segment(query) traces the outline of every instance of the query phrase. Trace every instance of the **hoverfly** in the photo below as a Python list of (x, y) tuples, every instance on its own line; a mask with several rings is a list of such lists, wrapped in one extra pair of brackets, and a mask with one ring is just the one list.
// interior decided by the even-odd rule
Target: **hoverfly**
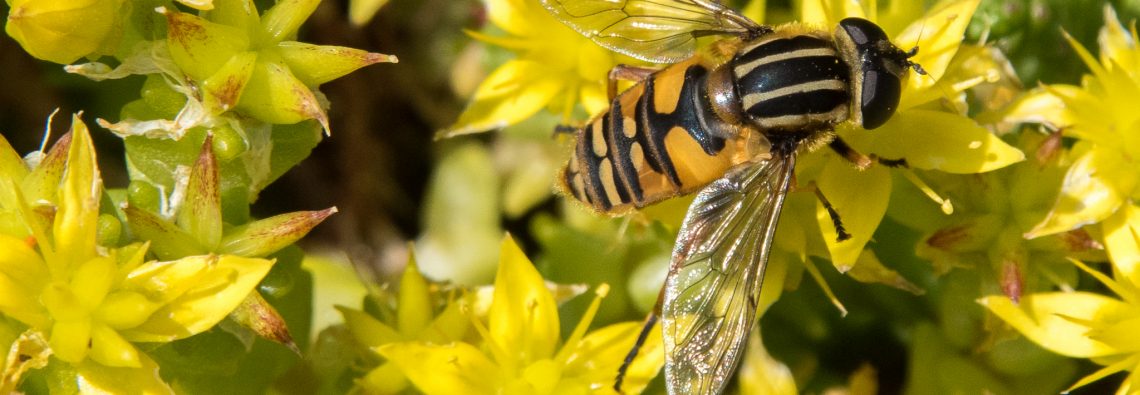
[[(576, 150), (558, 178), (564, 192), (600, 212), (615, 214), (699, 190), (679, 230), (663, 294), (641, 337), (660, 315), (666, 355), (665, 378), (669, 394), (712, 394), (721, 392), (738, 364), (754, 319), (765, 267), (782, 205), (791, 183), (798, 149), (828, 145), (849, 159), (868, 159), (852, 151), (832, 132), (835, 125), (846, 120), (869, 130), (884, 124), (895, 113), (909, 69), (924, 75), (922, 68), (909, 60), (918, 50), (904, 51), (892, 44), (880, 26), (860, 18), (844, 18), (831, 33), (794, 24), (773, 27), (760, 25), (713, 0), (540, 0), (556, 18), (602, 46), (644, 61), (671, 64), (658, 71), (619, 68), (611, 73), (611, 107), (576, 130)], [(641, 76), (634, 86), (615, 96), (615, 76)], [(718, 35), (726, 37), (710, 45), (714, 49), (696, 54), (697, 38)]]

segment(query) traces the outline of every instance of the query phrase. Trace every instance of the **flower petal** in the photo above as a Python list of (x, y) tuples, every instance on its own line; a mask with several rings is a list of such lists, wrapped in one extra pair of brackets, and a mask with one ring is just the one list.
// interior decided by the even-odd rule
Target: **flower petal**
[(283, 214), (252, 222), (229, 230), (221, 241), (217, 252), (248, 257), (262, 257), (273, 253), (297, 241), (327, 217), (337, 212), (335, 206), (324, 210), (314, 211), (302, 211)]
[(259, 52), (257, 61), (237, 107), (241, 111), (262, 121), (277, 124), (292, 124), (311, 119), (319, 122), (327, 134), (329, 133), (328, 118), (324, 108), (313, 90), (296, 78), (289, 67), (282, 59), (269, 55), (265, 51)]
[[(33, 290), (37, 291), (43, 287), (50, 278), (43, 261), (40, 256), (26, 241), (5, 235), (0, 235), (0, 275), (4, 275), (19, 285), (19, 289)], [(4, 288), (0, 286), (0, 292), (5, 292)]]
[(525, 364), (539, 359), (552, 357), (560, 338), (560, 331), (558, 311), (552, 295), (545, 285), (541, 276), (530, 261), (508, 234), (501, 243), (499, 264), (494, 285), (493, 299), (488, 315), (488, 328), (495, 344), (513, 353), (512, 357)]
[(803, 23), (823, 26), (829, 29), (837, 25), (840, 20), (849, 17), (867, 18), (860, 2), (856, 0), (805, 0), (800, 2), (800, 12), (799, 21)]
[(995, 136), (969, 118), (949, 113), (926, 110), (910, 110), (895, 114), (883, 127), (872, 131), (845, 127), (840, 133), (846, 141), (858, 149), (889, 159), (905, 159), (910, 167), (962, 174), (986, 172), (1024, 160), (1024, 153)]
[(1140, 350), (1140, 338), (1135, 335), (1140, 332), (1140, 316), (1134, 316), (1134, 317), (1113, 323), (1102, 329), (1099, 329), (1089, 334), (1089, 338), (1107, 344), (1111, 345), (1119, 352), (1131, 354), (1137, 354)]
[(397, 366), (419, 390), (428, 395), (441, 394), (494, 394), (499, 376), (495, 365), (475, 347), (466, 343), (456, 343), (436, 346), (413, 342), (387, 344), (376, 349), (379, 353)]
[(145, 264), (134, 271), (121, 287), (147, 295), (152, 300), (163, 300), (168, 303), (153, 314), (145, 323), (120, 333), (127, 339), (134, 342), (166, 342), (190, 336), (209, 329), (235, 309), (264, 277), (275, 262), (269, 260), (238, 257), (229, 255), (219, 256), (210, 255), (189, 257), (169, 262), (153, 262)]
[(399, 332), (371, 316), (363, 311), (353, 309), (342, 306), (334, 306), (343, 315), (345, 325), (353, 335), (354, 338), (365, 346), (374, 347), (386, 344), (398, 342), (404, 340)]
[(102, 303), (108, 292), (118, 279), (115, 260), (110, 257), (96, 257), (80, 264), (71, 275), (70, 289), (80, 303), (89, 310), (93, 310), (97, 306)]
[[(1133, 356), (1133, 357), (1114, 362), (1099, 370), (1082, 378), (1062, 393), (1066, 393), (1104, 378), (1121, 371), (1134, 367), (1140, 360), (1140, 356)], [(1125, 390), (1131, 383), (1127, 380), (1121, 385), (1120, 390)], [(1127, 394), (1130, 392), (1124, 392), (1118, 391), (1117, 394)]]
[(114, 34), (114, 28), (122, 23), (117, 16), (121, 2), (96, 0), (51, 2), (43, 1), (11, 1), (7, 3), (12, 7), (7, 16), (5, 31), (22, 46), (25, 51), (37, 58), (63, 64), (69, 64), (84, 56), (95, 55), (105, 45), (104, 41), (109, 41), (119, 36)]
[(302, 23), (310, 17), (320, 3), (320, 0), (285, 0), (278, 2), (264, 13), (261, 18), (262, 27), (268, 35), (267, 39), (273, 42), (279, 42), (294, 37)]
[(1078, 158), (1068, 171), (1063, 182), (1062, 189), (1056, 201), (1044, 220), (1025, 234), (1026, 239), (1067, 231), (1106, 219), (1121, 206), (1127, 196), (1125, 191), (1130, 191), (1135, 187), (1138, 175), (1135, 170), (1122, 155), (1121, 151), (1093, 148)]
[(159, 259), (172, 260), (189, 256), (205, 254), (207, 250), (199, 244), (197, 240), (185, 231), (162, 218), (143, 209), (132, 206), (128, 206), (123, 208), (129, 227), (136, 237), (141, 240), (147, 240), (150, 244), (150, 249)]
[(93, 325), (91, 336), (91, 345), (90, 358), (99, 363), (107, 366), (116, 367), (141, 367), (140, 355), (137, 349), (130, 343), (124, 339), (114, 330), (104, 325)]
[(847, 274), (851, 277), (863, 283), (878, 283), (890, 286), (916, 295), (920, 295), (924, 294), (924, 290), (908, 280), (896, 271), (883, 265), (874, 252), (869, 249), (865, 249), (859, 257), (856, 263)]
[[(557, 21), (536, 2), (523, 0), (487, 0), (486, 4), (489, 18), (496, 26), (515, 36), (528, 36), (536, 33), (541, 34), (543, 28), (561, 28), (566, 27)], [(551, 23), (558, 23), (554, 26), (548, 25)]]
[(202, 96), (202, 104), (213, 114), (220, 114), (233, 108), (237, 105), (252, 74), (258, 57), (256, 52), (241, 52), (229, 58), (216, 72), (202, 80), (199, 86)]
[(414, 254), (409, 254), (409, 258), (401, 278), (399, 292), (397, 311), (397, 324), (401, 334), (410, 339), (423, 331), (433, 318), (432, 303), (427, 282), (417, 267)]
[(452, 302), (447, 305), (442, 312), (438, 314), (425, 331), (418, 334), (417, 339), (431, 343), (440, 344), (463, 339), (470, 328), (470, 321), (461, 308), (459, 303)]
[(95, 318), (111, 328), (121, 330), (135, 327), (146, 321), (154, 311), (161, 307), (159, 304), (152, 302), (140, 293), (131, 291), (117, 291), (108, 295), (104, 301), (95, 312)]
[(18, 153), (13, 148), (4, 137), (0, 134), (0, 177), (7, 177), (12, 180), (17, 181), (23, 180), (28, 175), (29, 170)]
[(928, 72), (928, 77), (913, 75), (908, 80), (908, 84), (912, 90), (932, 85), (941, 78), (951, 60), (957, 52), (965, 31), (978, 5), (981, 0), (943, 0), (930, 9), (923, 19), (914, 22), (894, 38), (895, 44), (906, 49), (918, 46), (919, 52), (910, 60), (921, 65)]
[(369, 52), (353, 48), (337, 46), (317, 45), (293, 41), (287, 41), (277, 44), (276, 49), (298, 79), (308, 86), (316, 86), (341, 77), (362, 67), (381, 62), (397, 62), (396, 56)]
[(1100, 62), (1105, 65), (1114, 64), (1126, 70), (1136, 70), (1140, 65), (1138, 57), (1140, 53), (1129, 29), (1122, 25), (1112, 5), (1106, 3), (1103, 7), (1103, 15), (1105, 24), (1098, 34), (1098, 41), (1100, 48)]
[[(58, 195), (57, 191), (61, 183), (62, 176), (66, 169), (68, 155), (73, 138), (71, 133), (67, 133), (55, 142), (45, 156), (42, 156), (39, 163), (23, 181), (21, 187), (24, 195), (28, 202), (33, 202), (38, 200), (57, 201)], [(18, 182), (21, 180), (12, 180)]]
[(363, 377), (356, 382), (356, 386), (367, 393), (382, 394), (398, 394), (403, 392), (407, 388), (409, 384), (408, 380), (395, 363), (389, 362), (384, 362), (378, 367), (370, 371)]
[(742, 394), (776, 394), (793, 395), (798, 393), (796, 384), (791, 371), (787, 365), (771, 357), (764, 347), (760, 337), (759, 325), (757, 325), (750, 336), (747, 350), (738, 374)]
[[(590, 332), (574, 347), (563, 372), (563, 376), (591, 383), (593, 387), (611, 388), (614, 383), (618, 369), (633, 346), (643, 327), (642, 322), (626, 322), (610, 325)], [(641, 393), (649, 383), (658, 373), (664, 363), (664, 354), (660, 326), (654, 326), (629, 367), (623, 380), (622, 389), (624, 393)]]
[[(1073, 96), (1077, 95), (1080, 88), (1073, 85), (1049, 85), (1049, 89), (1036, 88), (1022, 94), (1000, 112), (1000, 121), (1014, 124), (1035, 123), (1048, 125), (1055, 128), (1062, 128), (1076, 123), (1075, 116), (1062, 99), (1052, 92), (1061, 91)], [(990, 123), (985, 121), (979, 116), (979, 123)]]
[[(97, 166), (95, 150), (86, 126), (78, 116), (72, 116), (72, 142), (69, 149), (67, 166), (59, 192), (59, 205), (53, 229), (53, 248), (59, 256), (55, 258), (47, 257), (48, 264), (68, 265), (83, 262), (95, 254), (99, 206), (102, 190), (102, 183)], [(67, 267), (51, 267), (56, 274)]]
[(520, 122), (544, 108), (564, 86), (564, 81), (556, 76), (551, 77), (547, 65), (529, 60), (514, 59), (505, 63), (494, 71), (481, 83), (474, 96), (471, 103), (460, 116), (456, 124), (441, 133), (443, 137), (448, 137), (491, 130)]
[(49, 341), (54, 356), (69, 363), (76, 364), (84, 360), (88, 354), (91, 337), (91, 320), (82, 320), (62, 321), (56, 321), (52, 327)]
[(1016, 305), (1006, 296), (991, 296), (980, 298), (978, 302), (1034, 342), (1056, 353), (1077, 358), (1084, 358), (1108, 356), (1121, 353), (1116, 347), (1090, 338), (1088, 332), (1093, 329), (1083, 322), (1101, 325), (1136, 317), (1140, 312), (1134, 307), (1115, 299), (1096, 294), (1081, 292), (1070, 293), (1040, 293), (1023, 296), (1020, 305)]
[(242, 327), (246, 328), (259, 337), (285, 346), (299, 355), (301, 354), (284, 319), (274, 306), (264, 299), (258, 291), (254, 290), (229, 314), (232, 320)]
[(175, 223), (196, 239), (207, 251), (213, 251), (218, 247), (223, 231), (221, 200), (220, 181), (218, 163), (212, 148), (213, 136), (207, 135), (204, 141), (199, 155), (191, 170), (184, 201), (178, 212)]
[(1120, 284), (1134, 293), (1140, 286), (1140, 208), (1132, 204), (1126, 204), (1115, 213), (1103, 221), (1102, 226), (1106, 251), (1114, 269), (1115, 277)]
[(817, 181), (818, 186), (838, 214), (851, 238), (843, 241), (838, 241), (834, 222), (822, 203), (816, 204), (816, 218), (833, 263), (840, 272), (847, 272), (855, 263), (884, 216), (889, 201), (892, 182), (889, 169), (882, 166), (873, 166), (862, 172), (844, 159), (831, 155)]
[(246, 32), (238, 28), (211, 22), (192, 14), (166, 9), (161, 9), (167, 19), (168, 43), (171, 58), (181, 71), (198, 81), (205, 80), (222, 67), (231, 57), (248, 49), (250, 45)]
[(174, 394), (173, 390), (162, 379), (159, 374), (159, 366), (144, 354), (140, 354), (139, 367), (111, 367), (89, 361), (77, 366), (77, 383), (80, 394), (103, 394), (128, 393), (152, 395), (163, 394)]

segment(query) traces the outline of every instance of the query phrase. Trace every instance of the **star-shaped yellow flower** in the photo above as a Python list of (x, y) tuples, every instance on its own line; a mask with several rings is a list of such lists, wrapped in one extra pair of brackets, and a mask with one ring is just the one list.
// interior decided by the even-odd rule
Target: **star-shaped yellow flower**
[[(399, 284), (398, 292), (392, 300), (395, 306), (382, 305), (381, 308), (394, 307), (394, 312), (389, 312), (395, 322), (383, 322), (364, 311), (337, 306), (344, 318), (346, 326), (357, 341), (368, 347), (373, 348), (393, 343), (419, 341), (428, 344), (442, 344), (463, 340), (469, 328), (466, 318), (455, 301), (450, 301), (436, 314), (435, 307), (441, 295), (433, 290), (428, 282), (419, 271), (414, 255), (410, 255)], [(365, 393), (398, 393), (408, 387), (408, 380), (393, 361), (385, 361), (357, 381), (355, 387)]]
[[(602, 285), (585, 315), (565, 341), (560, 341), (558, 311), (554, 297), (530, 262), (509, 236), (502, 243), (500, 261), (486, 323), (476, 319), (472, 323), (483, 339), (482, 346), (461, 342), (438, 344), (419, 342), (389, 343), (378, 348), (379, 353), (396, 365), (418, 389), (427, 394), (541, 394), (614, 393), (612, 388), (618, 369), (642, 328), (639, 322), (619, 323), (586, 333), (608, 287)], [(625, 376), (623, 391), (639, 393), (663, 365), (660, 331), (653, 331)]]
[(1073, 263), (1098, 280), (1107, 288), (1116, 294), (1117, 298), (1090, 292), (1051, 292), (1028, 295), (1017, 305), (1004, 296), (988, 296), (977, 301), (1030, 340), (1053, 352), (1075, 358), (1086, 358), (1105, 367), (1079, 380), (1070, 389), (1079, 387), (1121, 371), (1131, 372), (1122, 384), (1117, 394), (1133, 393), (1140, 388), (1140, 338), (1135, 337), (1140, 331), (1140, 225), (1140, 208), (1130, 205), (1122, 208), (1120, 213), (1105, 221), (1105, 237), (1113, 274), (1111, 278), (1074, 260)]
[[(241, 302), (270, 270), (274, 261), (221, 255), (202, 255), (162, 262), (144, 260), (149, 244), (132, 244), (116, 248), (99, 245), (100, 235), (105, 225), (118, 220), (100, 216), (100, 202), (104, 197), (93, 145), (85, 125), (75, 116), (70, 134), (62, 139), (33, 169), (28, 169), (4, 139), (0, 138), (0, 223), (4, 222), (0, 236), (0, 312), (26, 326), (27, 331), (20, 343), (50, 349), (46, 354), (74, 367), (70, 371), (86, 390), (114, 392), (143, 388), (160, 392), (172, 392), (158, 375), (158, 366), (131, 343), (140, 342), (167, 342), (191, 336), (213, 327)], [(20, 377), (3, 377), (2, 382), (17, 383)]]
[[(599, 46), (586, 37), (558, 21), (535, 0), (487, 0), (489, 20), (496, 26), (506, 32), (509, 36), (492, 36), (471, 32), (473, 36), (488, 43), (508, 49), (516, 53), (517, 57), (502, 64), (479, 85), (467, 108), (456, 123), (442, 134), (449, 136), (485, 131), (515, 124), (546, 108), (568, 120), (579, 102), (589, 114), (596, 114), (607, 106), (606, 88), (607, 74), (618, 62), (619, 56)], [(631, 63), (627, 57), (625, 63)]]
[(1135, 30), (1128, 30), (1119, 22), (1112, 8), (1105, 6), (1105, 24), (1100, 33), (1100, 57), (1099, 61), (1075, 40), (1066, 35), (1073, 48), (1093, 74), (1083, 77), (1081, 86), (1049, 85), (1022, 101), (1025, 106), (1034, 103), (1042, 104), (1034, 112), (1044, 115), (1037, 122), (1045, 121), (1060, 129), (1064, 135), (1078, 139), (1069, 153), (1074, 159), (1062, 185), (1061, 192), (1047, 218), (1026, 234), (1030, 238), (1067, 231), (1085, 225), (1110, 220), (1114, 215), (1121, 216), (1140, 196), (1140, 139), (1140, 116), (1133, 104), (1140, 99), (1140, 50)]

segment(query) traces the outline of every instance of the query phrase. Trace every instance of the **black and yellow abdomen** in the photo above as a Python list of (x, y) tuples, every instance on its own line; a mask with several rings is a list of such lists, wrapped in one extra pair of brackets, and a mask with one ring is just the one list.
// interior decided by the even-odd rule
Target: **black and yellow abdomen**
[(609, 110), (593, 119), (577, 132), (576, 150), (561, 175), (565, 192), (601, 212), (620, 212), (693, 191), (722, 176), (727, 169), (753, 155), (739, 143), (739, 126), (727, 122), (716, 114), (707, 98), (709, 69), (695, 58), (665, 68), (622, 93), (612, 102)]
[(616, 97), (608, 111), (594, 118), (577, 132), (576, 150), (560, 177), (564, 192), (602, 212), (618, 213), (696, 190), (721, 177), (731, 168), (767, 154), (768, 139), (783, 138), (789, 133), (807, 136), (830, 128), (849, 117), (849, 69), (839, 56), (833, 40), (816, 32), (792, 26), (739, 45), (733, 57), (723, 64), (711, 66), (698, 56), (658, 71)]

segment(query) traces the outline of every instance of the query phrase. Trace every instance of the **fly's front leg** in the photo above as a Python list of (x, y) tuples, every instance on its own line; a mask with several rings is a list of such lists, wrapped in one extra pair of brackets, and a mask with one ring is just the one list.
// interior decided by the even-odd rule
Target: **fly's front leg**
[(841, 242), (852, 238), (851, 234), (846, 231), (839, 214), (834, 208), (820, 189), (814, 185), (812, 185), (812, 189), (814, 190), (815, 194), (827, 211), (833, 223), (837, 234), (836, 242)]
[(639, 82), (645, 79), (658, 70), (657, 69), (619, 64), (612, 68), (608, 74), (607, 92), (609, 101), (613, 101), (617, 97), (618, 81), (629, 81)]
[[(908, 167), (905, 158), (891, 159), (880, 158), (874, 155), (866, 155), (859, 152), (853, 148), (840, 138), (837, 137), (829, 143), (829, 147), (839, 155), (852, 163), (860, 170), (864, 170), (876, 163), (889, 167)], [(843, 241), (852, 237), (845, 229), (839, 213), (836, 211), (822, 191), (821, 191), (814, 183), (806, 187), (813, 190), (813, 191), (828, 213), (832, 221), (837, 233), (837, 241)]]
[(852, 163), (860, 170), (865, 170), (875, 163), (894, 168), (899, 167), (909, 167), (905, 158), (889, 159), (879, 157), (875, 155), (865, 155), (851, 147), (838, 136), (829, 143), (829, 147), (838, 154)]
[(802, 191), (811, 190), (824, 207), (832, 221), (837, 234), (836, 242), (841, 242), (850, 239), (852, 236), (846, 230), (839, 214), (835, 209), (817, 185), (813, 182), (803, 186), (796, 185), (794, 188), (795, 191)]

